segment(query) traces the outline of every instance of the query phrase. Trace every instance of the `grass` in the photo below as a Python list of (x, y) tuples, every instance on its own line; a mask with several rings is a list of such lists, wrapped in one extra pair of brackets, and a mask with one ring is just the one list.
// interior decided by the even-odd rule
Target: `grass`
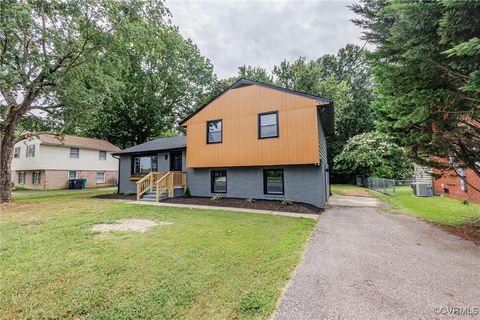
[(480, 205), (471, 203), (467, 205), (456, 199), (437, 197), (426, 198), (413, 196), (410, 186), (403, 186), (401, 187), (396, 187), (394, 196), (385, 195), (378, 192), (371, 191), (371, 193), (390, 205), (395, 208), (416, 216), (425, 220), (441, 224), (449, 225), (457, 227), (467, 223), (474, 223), (480, 221)]
[[(298, 262), (314, 226), (314, 220), (276, 216), (219, 211), (133, 205), (102, 199), (94, 199), (86, 192), (18, 198), (11, 204), (0, 207), (0, 288), (0, 312), (3, 318), (19, 318), (168, 319), (254, 319), (267, 318), (273, 311), (280, 293)], [(93, 224), (114, 222), (125, 218), (137, 218), (172, 221), (172, 225), (151, 228), (144, 233), (116, 232), (104, 234), (93, 233), (89, 229)]]

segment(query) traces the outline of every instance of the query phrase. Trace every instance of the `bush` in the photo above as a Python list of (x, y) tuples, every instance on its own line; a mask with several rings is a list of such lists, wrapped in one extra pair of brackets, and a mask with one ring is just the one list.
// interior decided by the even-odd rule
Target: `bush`
[(285, 206), (292, 205), (292, 201), (291, 201), (287, 199), (283, 199), (285, 200), (282, 200), (281, 204)]
[(213, 196), (212, 196), (210, 200), (215, 201), (217, 201), (221, 199), (222, 197), (220, 195), (216, 194)]
[(191, 194), (189, 189), (190, 188), (186, 187), (185, 186), (184, 193), (183, 197), (186, 198), (191, 198)]
[(256, 200), (252, 198), (248, 198), (247, 200), (246, 198), (246, 202), (250, 203), (254, 203), (255, 201)]

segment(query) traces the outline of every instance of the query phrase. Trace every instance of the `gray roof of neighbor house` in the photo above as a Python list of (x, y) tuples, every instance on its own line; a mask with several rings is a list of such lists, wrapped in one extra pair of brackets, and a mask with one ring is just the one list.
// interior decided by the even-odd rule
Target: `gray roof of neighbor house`
[(143, 153), (160, 151), (171, 150), (186, 149), (186, 136), (181, 136), (179, 137), (175, 137), (161, 138), (146, 142), (120, 151), (112, 154), (115, 155), (136, 154)]

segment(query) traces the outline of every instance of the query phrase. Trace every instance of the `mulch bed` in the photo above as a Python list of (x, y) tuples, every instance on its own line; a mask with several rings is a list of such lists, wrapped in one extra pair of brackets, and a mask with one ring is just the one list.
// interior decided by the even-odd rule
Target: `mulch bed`
[(436, 227), (440, 228), (467, 240), (474, 242), (475, 244), (480, 246), (480, 223), (465, 224), (459, 227), (456, 227), (448, 225), (444, 225), (430, 222), (432, 224)]
[(135, 201), (136, 199), (136, 195), (134, 194), (128, 194), (128, 195), (116, 193), (114, 194), (103, 194), (94, 196), (93, 198), (108, 199), (127, 200), (131, 200)]
[(252, 203), (247, 202), (245, 199), (229, 198), (223, 198), (214, 201), (206, 197), (198, 197), (184, 198), (178, 197), (180, 198), (172, 198), (165, 201), (165, 202), (182, 204), (201, 205), (211, 206), (230, 207), (252, 209), (275, 211), (299, 213), (318, 214), (322, 210), (315, 206), (303, 203), (293, 203), (289, 205), (283, 205), (281, 201), (271, 200), (256, 200)]

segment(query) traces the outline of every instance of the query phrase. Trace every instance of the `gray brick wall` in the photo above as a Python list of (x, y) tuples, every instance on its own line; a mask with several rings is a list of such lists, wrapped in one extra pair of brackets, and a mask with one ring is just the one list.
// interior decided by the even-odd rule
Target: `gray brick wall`
[[(219, 170), (227, 170), (227, 193), (220, 194), (225, 197), (267, 199), (279, 200), (286, 199), (297, 202), (302, 202), (314, 205), (321, 208), (325, 208), (325, 176), (321, 166), (310, 165), (311, 166), (260, 167), (250, 167), (218, 168)], [(217, 169), (191, 168), (187, 168), (187, 182), (192, 196), (212, 196), (211, 189), (211, 170), (217, 170)], [(284, 168), (284, 195), (265, 195), (263, 188), (263, 170), (269, 168)]]

